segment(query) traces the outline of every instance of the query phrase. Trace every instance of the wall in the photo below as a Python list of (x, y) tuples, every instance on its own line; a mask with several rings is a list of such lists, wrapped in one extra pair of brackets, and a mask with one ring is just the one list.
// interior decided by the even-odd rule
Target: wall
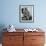
[[(10, 24), (12, 24), (16, 27), (14, 28), (21, 28), (19, 29), (23, 28), (21, 29), (26, 28), (34, 28), (38, 27), (42, 28), (46, 33), (46, 0), (0, 0), (0, 32), (1, 30), (1, 29), (5, 27)], [(20, 23), (19, 20), (19, 5), (32, 5), (33, 3), (34, 7), (34, 23)]]
[[(46, 12), (45, 14), (46, 10), (46, 4), (45, 6), (46, 2), (46, 1), (41, 0), (43, 1), (39, 0), (24, 0), (26, 1), (22, 0), (1, 0), (1, 9), (0, 22), (0, 26), (2, 24), (6, 26), (10, 24), (12, 24), (17, 28), (27, 28), (31, 27), (29, 28), (34, 27), (39, 27), (40, 26), (46, 28), (46, 22), (43, 20), (46, 20)], [(20, 23), (19, 20), (19, 5), (32, 5), (33, 3), (34, 7), (34, 23)]]
[[(29, 28), (33, 27), (33, 28), (37, 27), (41, 27), (46, 28), (46, 4), (45, 6), (46, 2), (45, 0), (44, 1), (42, 0), (43, 1), (39, 0), (24, 0), (26, 1), (22, 0), (0, 0), (1, 8), (0, 23), (0, 25), (4, 25), (3, 26), (5, 25), (6, 26), (10, 24), (12, 24), (17, 28), (27, 28), (31, 27)], [(33, 3), (34, 7), (34, 23), (20, 23), (19, 20), (19, 5), (32, 5)]]

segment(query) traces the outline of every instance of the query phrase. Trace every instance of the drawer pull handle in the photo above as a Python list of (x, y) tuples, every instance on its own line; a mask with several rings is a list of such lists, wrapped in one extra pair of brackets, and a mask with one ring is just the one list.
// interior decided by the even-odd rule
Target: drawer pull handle
[(31, 40), (35, 40), (37, 39), (33, 39)]
[(11, 38), (8, 39), (13, 40)]
[(8, 38), (11, 40), (13, 40), (13, 38)]

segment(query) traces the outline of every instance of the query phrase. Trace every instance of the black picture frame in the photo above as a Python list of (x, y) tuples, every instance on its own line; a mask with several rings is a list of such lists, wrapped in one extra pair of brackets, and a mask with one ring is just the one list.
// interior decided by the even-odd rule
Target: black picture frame
[(34, 5), (19, 5), (19, 21), (23, 23), (30, 23), (34, 22)]

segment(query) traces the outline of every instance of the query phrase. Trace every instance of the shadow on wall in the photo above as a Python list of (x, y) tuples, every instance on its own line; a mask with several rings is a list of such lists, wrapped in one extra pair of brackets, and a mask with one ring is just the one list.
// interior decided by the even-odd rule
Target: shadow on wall
[(2, 43), (2, 39), (3, 33), (4, 32), (7, 31), (2, 29), (6, 28), (4, 24), (0, 24), (0, 43)]

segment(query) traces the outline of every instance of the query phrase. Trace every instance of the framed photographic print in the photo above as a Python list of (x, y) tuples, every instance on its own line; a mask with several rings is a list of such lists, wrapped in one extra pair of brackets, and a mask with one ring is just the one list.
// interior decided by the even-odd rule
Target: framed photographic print
[(19, 5), (19, 18), (20, 22), (23, 22), (25, 23), (28, 22), (26, 23), (30, 22), (34, 22), (34, 5)]

